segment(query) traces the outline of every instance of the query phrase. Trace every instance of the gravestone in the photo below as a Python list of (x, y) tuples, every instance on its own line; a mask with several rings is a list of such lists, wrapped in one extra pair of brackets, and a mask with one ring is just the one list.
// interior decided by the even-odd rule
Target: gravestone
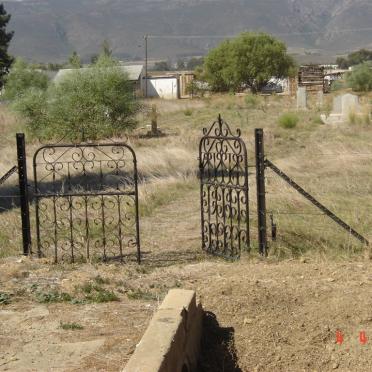
[(299, 87), (297, 91), (297, 109), (304, 110), (302, 109), (307, 109), (307, 94), (306, 87)]
[(143, 136), (139, 136), (142, 137), (148, 138), (155, 137), (162, 137), (166, 135), (162, 132), (162, 131), (158, 129), (158, 113), (157, 108), (155, 104), (153, 104), (151, 108), (150, 116), (151, 124), (151, 130), (147, 132), (147, 134)]
[(342, 115), (344, 118), (348, 118), (350, 113), (352, 112), (356, 114), (360, 113), (361, 109), (360, 108), (359, 101), (359, 97), (355, 95), (351, 94), (345, 94), (342, 98)]
[(156, 105), (152, 105), (151, 116), (151, 134), (155, 136), (156, 136), (158, 132), (157, 121), (157, 117), (158, 117)]
[(321, 115), (322, 121), (326, 124), (333, 124), (344, 123), (349, 121), (350, 114), (353, 113), (356, 115), (361, 115), (362, 113), (361, 108), (359, 102), (359, 97), (355, 95), (349, 93), (339, 96), (335, 97), (333, 101), (333, 110), (329, 116)]

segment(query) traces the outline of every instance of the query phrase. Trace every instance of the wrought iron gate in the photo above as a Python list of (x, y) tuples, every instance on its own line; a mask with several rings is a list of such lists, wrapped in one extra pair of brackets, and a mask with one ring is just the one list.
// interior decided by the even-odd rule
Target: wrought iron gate
[(249, 249), (250, 243), (249, 216), (248, 169), (247, 151), (239, 129), (234, 136), (227, 123), (219, 116), (217, 121), (213, 123), (210, 129), (204, 128), (199, 147), (199, 168), (200, 174), (201, 208), (202, 248), (209, 253), (231, 259), (239, 258), (242, 249)]
[(138, 178), (135, 151), (125, 143), (115, 144), (89, 144), (69, 145), (63, 144), (43, 146), (36, 151), (33, 161), (35, 186), (37, 247), (39, 257), (54, 257), (55, 262), (62, 260), (73, 262), (91, 260), (105, 260), (116, 259), (122, 261), (133, 254), (140, 263), (140, 249), (138, 203)]

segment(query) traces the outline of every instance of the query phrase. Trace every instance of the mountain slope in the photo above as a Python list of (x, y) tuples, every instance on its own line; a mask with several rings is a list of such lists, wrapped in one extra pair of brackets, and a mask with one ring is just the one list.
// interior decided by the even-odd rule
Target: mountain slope
[[(336, 51), (343, 51), (365, 46), (372, 45), (372, 30), (360, 30), (372, 26), (372, 0), (366, 0), (14, 0), (4, 2), (6, 8), (13, 16), (10, 26), (16, 32), (12, 49), (14, 54), (37, 60), (52, 61), (64, 60), (73, 50), (77, 50), (82, 56), (87, 57), (97, 52), (103, 40), (108, 39), (113, 46), (114, 53), (121, 58), (143, 58), (143, 34), (149, 34), (166, 36), (185, 35), (205, 35), (205, 37), (195, 38), (151, 39), (149, 43), (149, 56), (160, 58), (203, 54), (220, 40), (217, 36), (233, 35), (245, 30), (260, 30), (277, 34), (291, 46), (296, 47), (315, 48)], [(339, 32), (346, 29), (350, 31)]]

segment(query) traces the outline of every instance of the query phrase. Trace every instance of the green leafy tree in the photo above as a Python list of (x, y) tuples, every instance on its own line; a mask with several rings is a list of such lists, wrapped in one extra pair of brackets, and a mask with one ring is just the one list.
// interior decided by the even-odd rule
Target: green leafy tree
[(188, 60), (186, 64), (186, 68), (189, 70), (195, 70), (198, 66), (202, 66), (204, 62), (204, 58), (198, 58), (194, 57), (189, 60)]
[(284, 43), (269, 35), (264, 33), (258, 33), (246, 32), (231, 40), (227, 40), (223, 42), (209, 53), (205, 59), (204, 66), (204, 77), (214, 91), (234, 91), (243, 87), (249, 87), (255, 93), (264, 87), (272, 77), (281, 78), (288, 76), (294, 66), (294, 61), (287, 53), (286, 47)]
[(361, 92), (365, 92), (372, 91), (372, 62), (366, 62), (357, 66), (356, 66), (352, 72), (348, 73), (347, 80), (348, 85), (355, 91)]
[(15, 103), (14, 107), (26, 120), (31, 133), (40, 138), (47, 139), (63, 137), (75, 141), (80, 141), (84, 138), (94, 140), (119, 135), (134, 128), (136, 124), (135, 115), (140, 107), (133, 93), (133, 88), (126, 75), (118, 65), (107, 56), (101, 55), (93, 67), (81, 70), (77, 69), (72, 71), (56, 83), (50, 85), (44, 95), (39, 91), (32, 90), (26, 96), (22, 97)]
[(8, 73), (11, 66), (13, 62), (13, 58), (8, 53), (9, 45), (13, 37), (14, 32), (7, 32), (6, 29), (11, 17), (11, 15), (7, 13), (4, 7), (3, 3), (0, 3), (0, 87), (2, 87), (4, 83), (4, 76)]
[(68, 63), (70, 67), (75, 68), (81, 68), (82, 66), (81, 60), (79, 56), (75, 50), (69, 58), (69, 62)]
[(44, 91), (48, 88), (49, 79), (47, 75), (43, 72), (28, 64), (22, 59), (16, 59), (9, 73), (5, 79), (5, 92), (3, 98), (9, 100), (13, 100), (17, 98), (26, 94), (31, 89)]
[(172, 69), (167, 61), (161, 61), (159, 62), (155, 62), (153, 69), (155, 71), (169, 71)]
[(336, 62), (339, 66), (340, 68), (347, 69), (347, 68), (361, 64), (365, 62), (372, 61), (372, 50), (362, 49), (361, 49), (357, 51), (349, 54), (345, 59), (345, 57), (341, 57), (337, 58)]

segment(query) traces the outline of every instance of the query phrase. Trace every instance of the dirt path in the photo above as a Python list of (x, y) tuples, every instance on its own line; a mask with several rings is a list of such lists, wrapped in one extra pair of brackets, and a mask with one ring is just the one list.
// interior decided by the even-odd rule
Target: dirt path
[(145, 265), (158, 266), (191, 262), (205, 258), (204, 254), (200, 249), (200, 204), (199, 189), (186, 192), (181, 198), (180, 198), (161, 208), (158, 208), (153, 216), (141, 219), (141, 231), (142, 241), (141, 243)]

